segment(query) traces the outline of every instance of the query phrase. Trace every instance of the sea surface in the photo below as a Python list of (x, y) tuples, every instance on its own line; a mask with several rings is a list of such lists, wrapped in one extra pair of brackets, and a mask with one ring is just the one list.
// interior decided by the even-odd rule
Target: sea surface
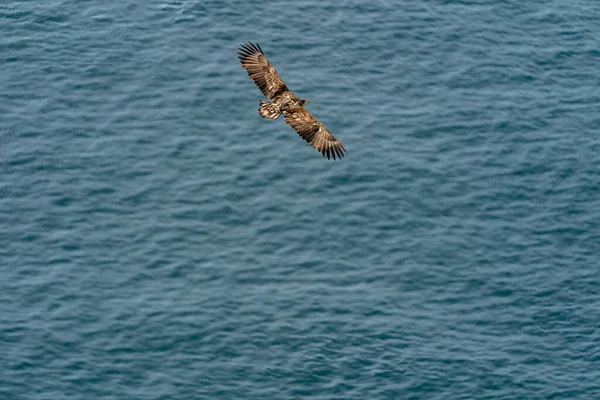
[[(348, 1), (94, 0), (0, 1), (0, 396), (1, 400), (138, 399), (600, 399), (600, 2), (593, 0)], [(282, 121), (263, 120), (256, 111), (263, 97), (237, 61), (236, 49), (246, 41), (258, 42), (289, 88), (311, 102), (306, 107), (344, 143), (349, 153), (341, 161), (326, 160)]]

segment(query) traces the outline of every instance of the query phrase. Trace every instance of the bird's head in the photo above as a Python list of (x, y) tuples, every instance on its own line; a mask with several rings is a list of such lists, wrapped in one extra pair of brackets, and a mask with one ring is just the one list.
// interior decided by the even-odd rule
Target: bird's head
[(300, 99), (302, 105), (307, 104), (309, 104), (309, 101), (305, 99)]

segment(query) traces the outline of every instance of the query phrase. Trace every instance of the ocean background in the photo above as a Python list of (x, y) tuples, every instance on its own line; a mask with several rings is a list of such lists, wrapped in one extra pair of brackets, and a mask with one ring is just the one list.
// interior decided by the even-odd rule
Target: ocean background
[[(7, 0), (0, 2), (0, 399), (600, 399), (600, 2), (593, 0), (349, 1), (159, 1)], [(240, 66), (235, 50), (248, 40), (259, 43), (289, 88), (311, 103), (306, 107), (345, 144), (349, 154), (340, 161), (329, 161), (307, 145), (283, 120), (267, 121), (256, 113), (262, 95)]]

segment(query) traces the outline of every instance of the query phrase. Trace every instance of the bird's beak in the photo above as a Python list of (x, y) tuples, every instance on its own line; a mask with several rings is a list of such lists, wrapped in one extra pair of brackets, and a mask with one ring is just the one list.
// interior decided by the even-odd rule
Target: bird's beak
[(306, 99), (305, 104), (309, 104), (309, 101), (307, 100)]

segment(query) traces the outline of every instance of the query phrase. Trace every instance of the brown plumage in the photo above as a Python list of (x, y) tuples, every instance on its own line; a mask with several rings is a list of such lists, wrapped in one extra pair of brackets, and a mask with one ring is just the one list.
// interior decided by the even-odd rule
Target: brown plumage
[(289, 125), (305, 140), (315, 149), (328, 158), (332, 157), (341, 159), (346, 151), (344, 144), (340, 141), (304, 107), (306, 100), (296, 96), (289, 90), (263, 52), (259, 45), (250, 42), (241, 46), (238, 52), (238, 56), (242, 66), (264, 95), (273, 101), (269, 102), (264, 100), (260, 101), (259, 113), (263, 118), (276, 119), (283, 113), (285, 122)]

